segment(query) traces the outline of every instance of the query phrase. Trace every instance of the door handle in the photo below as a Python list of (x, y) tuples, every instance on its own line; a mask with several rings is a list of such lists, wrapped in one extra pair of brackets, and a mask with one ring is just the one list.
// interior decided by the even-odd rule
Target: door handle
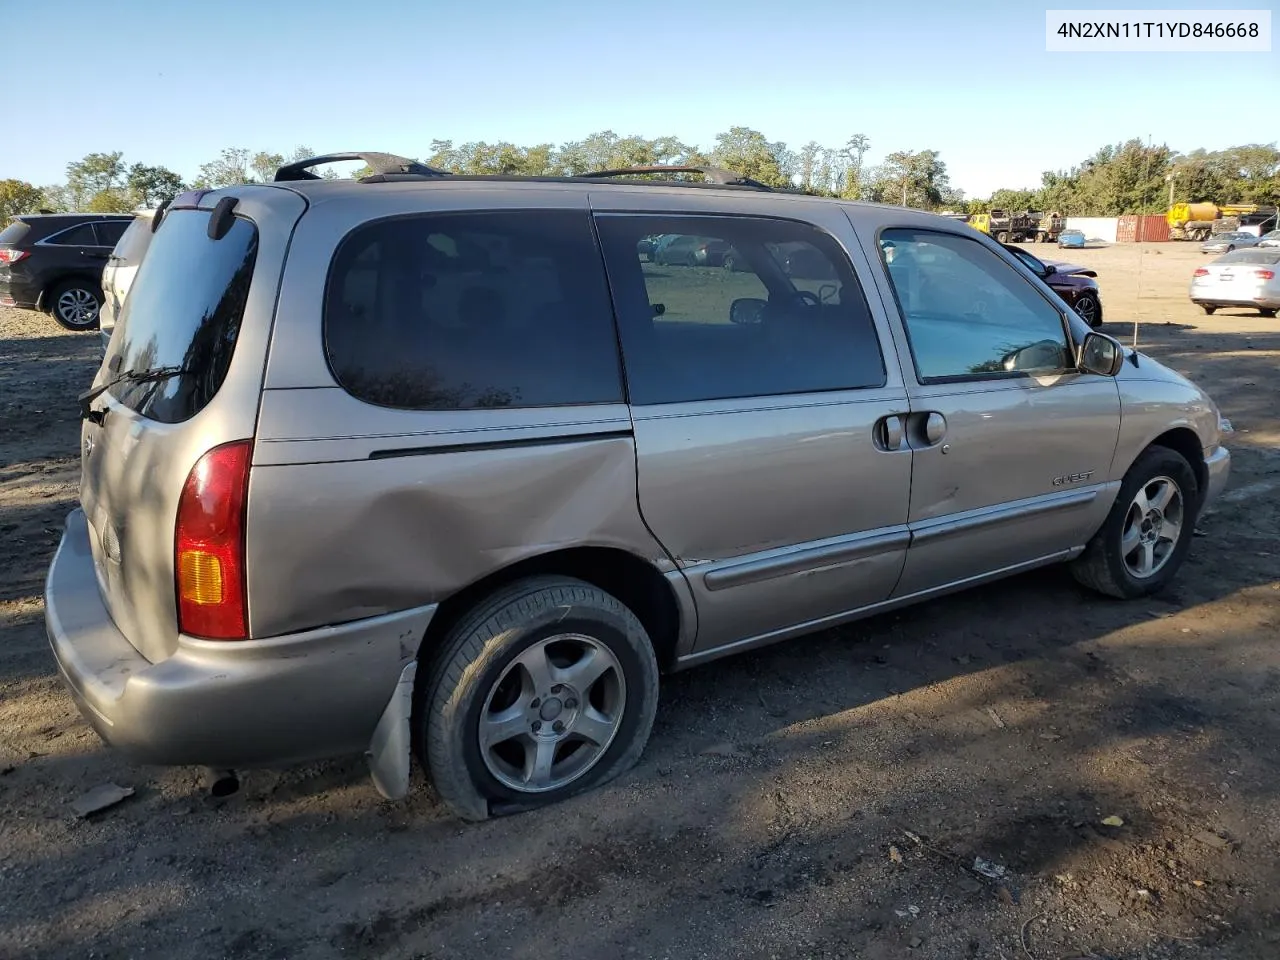
[(927, 443), (932, 446), (940, 442), (946, 434), (947, 423), (944, 416), (940, 413), (935, 411), (927, 413), (924, 423), (924, 436)]
[(875, 425), (873, 433), (876, 446), (883, 451), (890, 452), (900, 450), (903, 444), (905, 429), (903, 418), (899, 415), (889, 415), (878, 420)]

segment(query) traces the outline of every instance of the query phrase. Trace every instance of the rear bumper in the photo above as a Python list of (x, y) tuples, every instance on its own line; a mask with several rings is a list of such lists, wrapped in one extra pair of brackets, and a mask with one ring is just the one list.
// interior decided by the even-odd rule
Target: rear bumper
[(1217, 499), (1226, 485), (1229, 478), (1231, 457), (1229, 451), (1224, 446), (1219, 446), (1205, 457), (1208, 476), (1208, 484), (1202, 508), (1209, 506)]
[(1268, 297), (1264, 296), (1252, 297), (1240, 297), (1232, 298), (1205, 293), (1201, 295), (1192, 294), (1191, 299), (1194, 304), (1199, 306), (1256, 308), (1267, 309), (1280, 309), (1280, 297)]
[(201, 641), (182, 637), (175, 655), (154, 664), (143, 657), (115, 627), (102, 600), (91, 557), (87, 523), (82, 510), (72, 511), (46, 580), (46, 629), (60, 672), (84, 716), (107, 743), (139, 762), (166, 765), (205, 765), (229, 768), (278, 765), (366, 751), (405, 665), (413, 660), (435, 605), (292, 635), (242, 642)]
[(25, 283), (11, 276), (6, 279), (0, 280), (0, 306), (13, 307), (25, 309), (37, 309), (40, 296), (39, 288)]

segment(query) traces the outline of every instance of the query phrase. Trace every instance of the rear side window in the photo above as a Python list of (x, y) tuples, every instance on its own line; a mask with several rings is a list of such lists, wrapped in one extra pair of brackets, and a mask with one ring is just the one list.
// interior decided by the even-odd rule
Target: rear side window
[(92, 223), (83, 223), (49, 237), (45, 242), (54, 245), (63, 245), (94, 246), (98, 245)]
[(122, 381), (110, 389), (114, 398), (147, 418), (167, 423), (186, 421), (205, 407), (222, 385), (238, 338), (258, 247), (257, 228), (248, 220), (236, 218), (225, 235), (216, 241), (207, 236), (210, 211), (178, 210), (167, 213), (136, 276), (118, 320), (107, 365), (113, 376), (162, 372), (174, 375), (141, 382)]
[(623, 394), (612, 308), (602, 262), (585, 212), (522, 210), (406, 217), (369, 223), (352, 232), (341, 244), (328, 278), (323, 321), (326, 352), (336, 380), (352, 395), (371, 404), (404, 409), (435, 410), (530, 407), (621, 402)]
[(30, 229), (29, 224), (21, 220), (14, 220), (6, 226), (0, 232), (0, 244), (18, 244), (26, 235)]

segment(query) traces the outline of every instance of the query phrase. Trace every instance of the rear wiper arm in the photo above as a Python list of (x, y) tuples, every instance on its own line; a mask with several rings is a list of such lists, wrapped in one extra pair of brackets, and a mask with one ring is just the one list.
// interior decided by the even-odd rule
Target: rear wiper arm
[(140, 384), (161, 381), (188, 372), (183, 366), (169, 366), (142, 371), (128, 371), (117, 376), (98, 386), (82, 392), (78, 398), (81, 411), (81, 418), (100, 425), (105, 417), (105, 411), (92, 409), (92, 402), (114, 386), (121, 383), (135, 383)]

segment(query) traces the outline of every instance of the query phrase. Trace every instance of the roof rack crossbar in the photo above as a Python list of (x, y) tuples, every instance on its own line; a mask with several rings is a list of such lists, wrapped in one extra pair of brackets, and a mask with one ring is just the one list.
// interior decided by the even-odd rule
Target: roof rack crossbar
[(653, 173), (702, 173), (712, 184), (747, 186), (765, 190), (773, 190), (770, 186), (759, 181), (741, 175), (733, 171), (713, 166), (661, 165), (640, 166), (590, 172), (579, 175), (583, 178), (597, 179)]
[(448, 176), (446, 171), (436, 169), (411, 159), (383, 152), (351, 152), (329, 154), (307, 158), (286, 164), (278, 168), (274, 176), (274, 181), (279, 182), (322, 179), (317, 175), (311, 172), (309, 168), (329, 163), (350, 160), (361, 160), (369, 167), (374, 175), (410, 174), (421, 176)]

